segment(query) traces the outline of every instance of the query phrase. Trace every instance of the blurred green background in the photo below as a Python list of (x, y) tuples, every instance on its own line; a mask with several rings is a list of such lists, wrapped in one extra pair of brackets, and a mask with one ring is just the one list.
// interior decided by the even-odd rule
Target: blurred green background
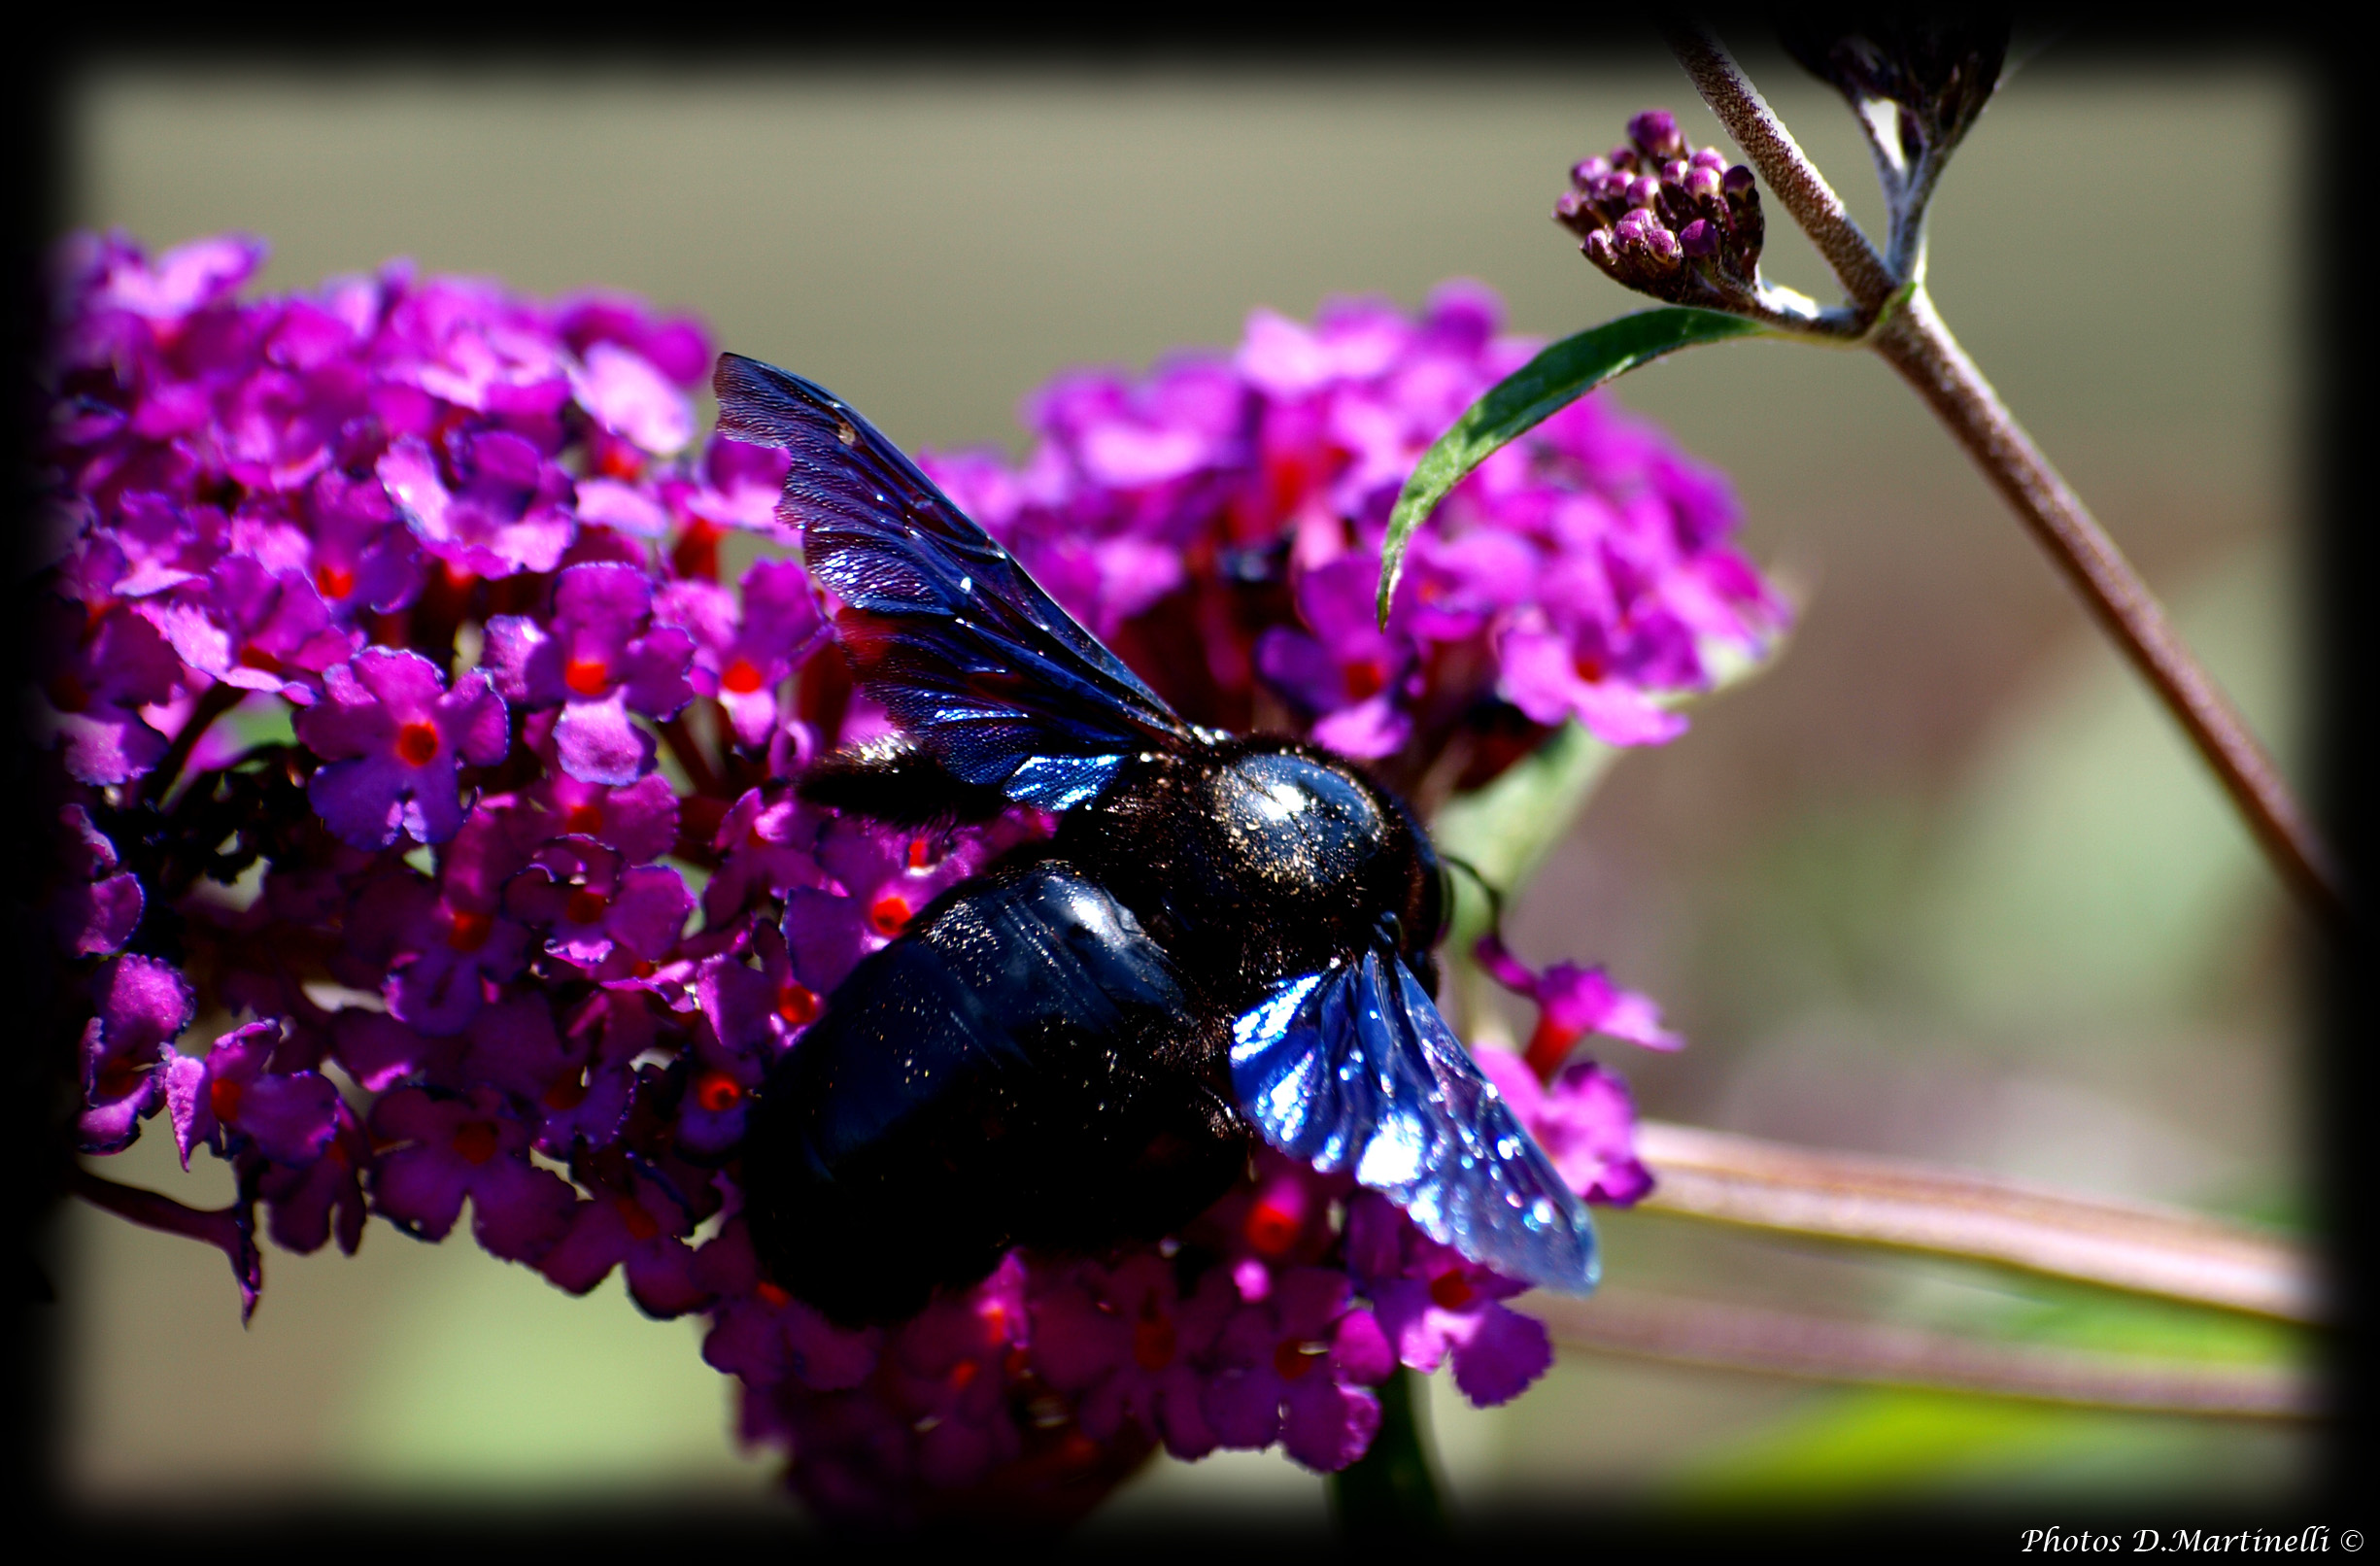
[[(1955, 447), (1870, 356), (1767, 344), (1705, 349), (1629, 379), (1619, 394), (1735, 477), (1750, 546), (1804, 601), (1804, 622), (1772, 672), (1703, 706), (1679, 743), (1619, 765), (1510, 923), (1529, 960), (1597, 961), (1660, 1001), (1692, 1041), (1681, 1056), (1618, 1059), (1649, 1114), (1817, 1144), (1905, 1155), (2291, 1224), (2302, 1207), (2305, 930), (2193, 758)], [(1060, 368), (1232, 342), (1254, 306), (1306, 316), (1329, 293), (1379, 291), (1411, 306), (1441, 278), (1468, 274), (1502, 290), (1515, 330), (1559, 335), (1633, 308), (1546, 218), (1567, 169), (1648, 104), (1676, 108), (1696, 141), (1723, 141), (1673, 65), (1649, 52), (1333, 67), (1146, 58), (918, 67), (876, 58), (477, 64), (364, 58), (89, 60), (64, 91), (67, 217), (164, 245), (235, 227), (270, 238), (272, 289), (404, 255), (542, 292), (609, 285), (705, 316), (722, 343), (827, 382), (907, 446), (1019, 445), (1018, 399)], [(2169, 604), (2260, 732), (2302, 776), (2302, 351), (2291, 246), (2228, 237), (2294, 233), (2313, 88), (2281, 58), (2066, 62), (2053, 46), (2009, 82), (1949, 174), (1936, 208), (1931, 285), (1951, 325)], [(265, 1299), (246, 1333), (220, 1256), (77, 1207), (64, 1213), (65, 1491), (88, 1507), (560, 1492), (772, 1509), (766, 1463), (735, 1450), (723, 1380), (698, 1362), (694, 1326), (646, 1322), (615, 1283), (579, 1302), (461, 1243), (424, 1247), (376, 1223), (357, 1257), (268, 1255)], [(2315, 1452), (2307, 1431), (1825, 1387), (1575, 1353), (1514, 1406), (1482, 1413), (1435, 1389), (1440, 1452), (1460, 1506), (1824, 1507), (2059, 1497), (2275, 1501), (2296, 1493)], [(1610, 1219), (1608, 1277), (1635, 1288), (1987, 1332), (2231, 1356), (2290, 1351), (2218, 1320), (2019, 1287), (1984, 1275), (1712, 1234), (1645, 1213)], [(1320, 1481), (1275, 1457), (1154, 1466), (1094, 1527), (1197, 1505), (1320, 1524)], [(1873, 232), (1881, 217), (1863, 147), (1840, 102), (1777, 59), (1750, 55), (1756, 79)], [(155, 1131), (109, 1171), (205, 1204), (229, 1198), (221, 1165), (183, 1174)], [(1818, 258), (1773, 216), (1771, 273), (1830, 297)]]

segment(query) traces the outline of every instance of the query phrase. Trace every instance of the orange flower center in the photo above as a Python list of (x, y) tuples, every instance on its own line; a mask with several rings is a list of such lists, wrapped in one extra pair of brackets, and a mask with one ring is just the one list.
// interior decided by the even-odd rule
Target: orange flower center
[(244, 1095), (244, 1084), (236, 1080), (218, 1077), (209, 1084), (209, 1106), (217, 1120), (227, 1123), (233, 1121), (238, 1115)]
[(588, 888), (580, 888), (572, 892), (565, 904), (564, 916), (567, 921), (581, 925), (591, 925), (601, 919), (608, 906), (607, 899)]
[(355, 588), (355, 578), (352, 570), (330, 563), (323, 563), (315, 571), (315, 583), (323, 597), (333, 599), (344, 599)]
[(791, 1303), (792, 1296), (779, 1285), (765, 1279), (756, 1283), (754, 1293), (769, 1307), (780, 1309)]
[(747, 695), (760, 690), (764, 683), (763, 670), (749, 659), (738, 657), (730, 664), (721, 675), (721, 685), (726, 691), (739, 695)]
[(876, 899), (867, 911), (867, 922), (875, 933), (888, 938), (899, 936), (905, 928), (912, 915), (912, 910), (908, 902), (898, 894), (888, 893)]
[(104, 1063), (97, 1073), (97, 1094), (102, 1099), (120, 1099), (137, 1090), (146, 1074), (145, 1069), (129, 1057), (115, 1057)]
[(425, 721), (417, 721), (401, 726), (396, 737), (396, 748), (399, 758), (409, 766), (416, 767), (425, 766), (437, 757), (440, 747), (440, 736), (434, 725)]
[(594, 835), (600, 832), (604, 824), (604, 815), (600, 806), (593, 802), (582, 802), (573, 805), (566, 811), (563, 824), (565, 833), (587, 835)]
[(1295, 1215), (1274, 1203), (1261, 1201), (1249, 1213), (1244, 1226), (1245, 1236), (1251, 1247), (1261, 1255), (1277, 1256), (1288, 1250), (1298, 1238), (1302, 1226)]
[(607, 662), (599, 659), (573, 658), (565, 664), (563, 682), (569, 690), (582, 697), (596, 698), (603, 696), (611, 683)]
[(453, 1134), (451, 1144), (455, 1152), (466, 1162), (475, 1166), (484, 1165), (494, 1157), (499, 1147), (499, 1133), (493, 1123), (483, 1120), (468, 1120), (459, 1126)]
[(819, 999), (814, 992), (798, 982), (789, 982), (779, 988), (776, 1003), (778, 1013), (785, 1021), (794, 1026), (805, 1026), (817, 1016), (819, 1009)]
[(725, 1072), (714, 1069), (703, 1072), (696, 1080), (694, 1091), (697, 1104), (705, 1110), (714, 1113), (723, 1113), (734, 1107), (744, 1098), (744, 1090), (734, 1078)]
[(1445, 1310), (1458, 1310), (1471, 1303), (1476, 1297), (1473, 1289), (1458, 1272), (1451, 1270), (1438, 1276), (1430, 1284), (1429, 1293), (1434, 1304)]
[(455, 910), (446, 940), (452, 950), (462, 953), (474, 952), (483, 948), (492, 935), (493, 920), (493, 914), (472, 910)]

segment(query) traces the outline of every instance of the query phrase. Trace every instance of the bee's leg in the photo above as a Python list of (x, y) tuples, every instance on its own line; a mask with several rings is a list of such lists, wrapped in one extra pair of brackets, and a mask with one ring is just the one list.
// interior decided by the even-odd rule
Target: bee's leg
[(1011, 802), (995, 788), (967, 782), (949, 771), (929, 753), (903, 737), (895, 736), (827, 756), (800, 778), (796, 791), (803, 800), (907, 829), (987, 822), (1002, 814)]

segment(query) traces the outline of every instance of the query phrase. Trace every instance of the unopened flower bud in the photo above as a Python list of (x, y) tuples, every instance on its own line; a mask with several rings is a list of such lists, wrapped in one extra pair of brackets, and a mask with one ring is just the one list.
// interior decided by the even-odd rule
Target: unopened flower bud
[(1627, 132), (1630, 141), (1642, 155), (1649, 160), (1663, 160), (1684, 155), (1685, 145), (1674, 116), (1666, 110), (1647, 110), (1628, 121)]
[(1676, 303), (1733, 310), (1750, 309), (1759, 290), (1757, 264), (1764, 229), (1751, 170), (1730, 164), (1716, 148), (1690, 148), (1666, 111), (1648, 111), (1628, 122), (1632, 146), (1578, 163), (1570, 172), (1574, 188), (1563, 193), (1552, 212), (1556, 221), (1581, 236), (1581, 250), (1594, 265), (1624, 286)]

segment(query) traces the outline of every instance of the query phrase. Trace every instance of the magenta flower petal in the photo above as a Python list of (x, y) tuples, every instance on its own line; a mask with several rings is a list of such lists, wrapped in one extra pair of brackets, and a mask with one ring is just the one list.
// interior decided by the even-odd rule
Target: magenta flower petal
[(654, 738), (629, 721), (625, 692), (615, 692), (607, 700), (569, 702), (554, 732), (561, 766), (573, 777), (585, 782), (620, 787), (631, 784), (653, 767), (658, 753)]
[(1452, 1346), (1453, 1372), (1457, 1387), (1477, 1407), (1494, 1407), (1510, 1401), (1537, 1379), (1552, 1363), (1551, 1342), (1543, 1323), (1495, 1302), (1482, 1307), (1473, 1332)]

